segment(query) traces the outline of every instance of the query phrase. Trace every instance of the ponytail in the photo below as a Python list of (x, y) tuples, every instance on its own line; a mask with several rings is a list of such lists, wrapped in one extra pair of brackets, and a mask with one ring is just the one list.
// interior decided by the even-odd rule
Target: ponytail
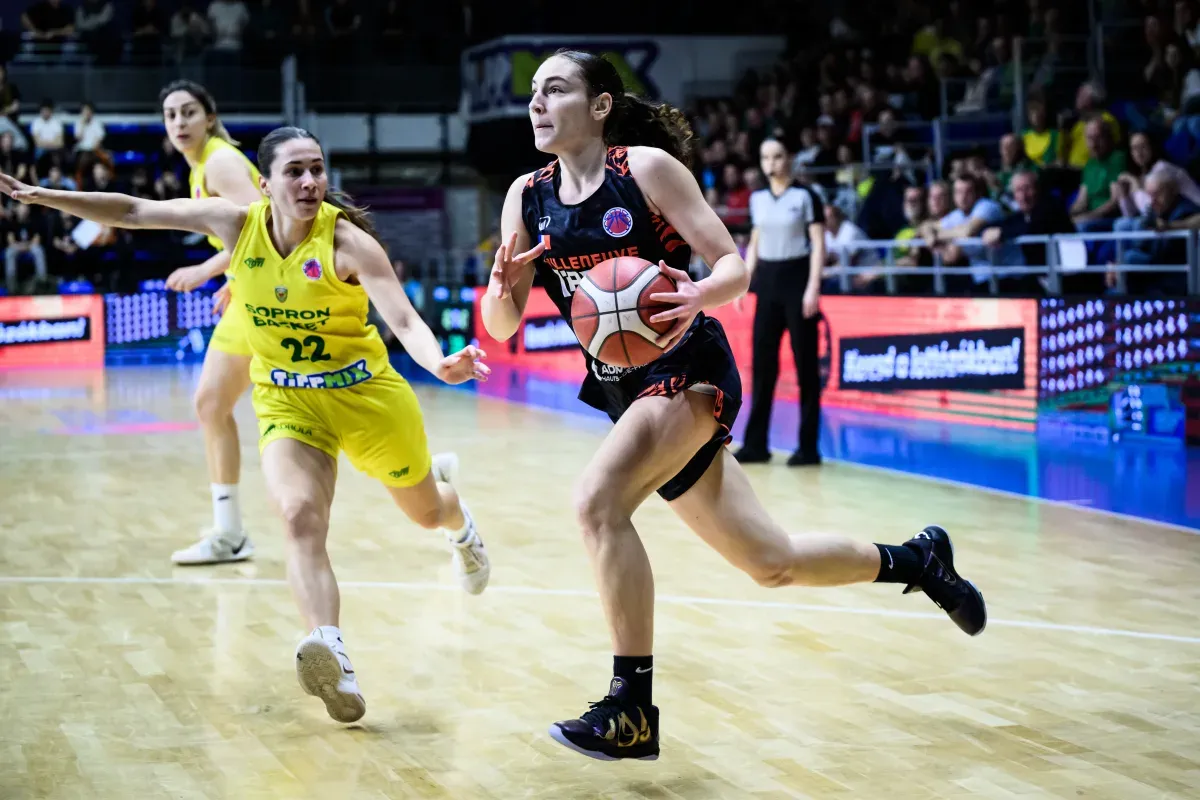
[(234, 139), (229, 133), (218, 116), (209, 127), (207, 131), (209, 135), (223, 140), (232, 145), (237, 146), (241, 143)]
[(366, 207), (354, 204), (353, 199), (350, 195), (339, 190), (329, 189), (326, 193), (324, 201), (338, 208), (351, 223), (365, 232), (386, 248), (383, 243)]
[(614, 98), (613, 108), (604, 124), (604, 138), (607, 145), (614, 146), (646, 146), (660, 148), (690, 168), (692, 164), (693, 148), (693, 132), (684, 114), (676, 108), (666, 103), (653, 103), (634, 95), (622, 94), (620, 98)]

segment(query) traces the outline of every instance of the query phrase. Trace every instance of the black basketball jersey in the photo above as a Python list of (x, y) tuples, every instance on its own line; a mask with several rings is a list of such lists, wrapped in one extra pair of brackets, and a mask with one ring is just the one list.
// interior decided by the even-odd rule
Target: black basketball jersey
[[(656, 264), (661, 260), (674, 268), (687, 271), (691, 258), (691, 247), (667, 221), (650, 210), (641, 191), (629, 170), (627, 147), (610, 147), (606, 157), (604, 181), (595, 192), (581, 203), (570, 205), (562, 203), (558, 196), (561, 179), (558, 161), (553, 161), (530, 177), (522, 193), (522, 217), (530, 237), (538, 237), (547, 247), (535, 263), (538, 277), (564, 318), (570, 322), (572, 297), (584, 274), (594, 266), (614, 257), (638, 257)], [(599, 364), (581, 346), (591, 374), (603, 381), (619, 380), (634, 370)], [(693, 328), (703, 320), (700, 313)]]

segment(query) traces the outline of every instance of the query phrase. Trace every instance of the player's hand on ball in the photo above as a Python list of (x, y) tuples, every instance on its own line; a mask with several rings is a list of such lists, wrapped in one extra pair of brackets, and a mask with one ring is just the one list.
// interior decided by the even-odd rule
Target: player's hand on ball
[(202, 285), (209, 280), (206, 268), (202, 265), (185, 267), (174, 270), (168, 277), (166, 283), (167, 288), (179, 292), (190, 292)]
[(674, 347), (690, 327), (693, 321), (703, 308), (703, 293), (687, 272), (670, 267), (663, 261), (659, 261), (660, 271), (676, 283), (676, 290), (672, 292), (659, 292), (651, 294), (648, 298), (651, 302), (674, 305), (675, 307), (651, 316), (649, 322), (656, 323), (668, 320), (677, 320), (671, 329), (657, 338), (656, 343), (666, 351)]
[(545, 242), (541, 241), (533, 248), (523, 253), (516, 254), (517, 235), (514, 231), (508, 242), (502, 243), (496, 253), (492, 272), (489, 281), (488, 293), (499, 299), (505, 299), (510, 296), (513, 287), (520, 279), (533, 260), (540, 256), (545, 250)]
[(11, 197), (15, 200), (26, 204), (37, 203), (39, 191), (37, 187), (26, 184), (5, 173), (0, 172), (0, 192)]
[(231, 284), (227, 282), (213, 294), (213, 313), (217, 315), (222, 315), (229, 305), (231, 298)]
[(447, 384), (459, 384), (472, 379), (486, 381), (491, 369), (481, 361), (487, 356), (484, 351), (473, 345), (469, 345), (458, 352), (444, 358), (438, 366), (435, 376)]

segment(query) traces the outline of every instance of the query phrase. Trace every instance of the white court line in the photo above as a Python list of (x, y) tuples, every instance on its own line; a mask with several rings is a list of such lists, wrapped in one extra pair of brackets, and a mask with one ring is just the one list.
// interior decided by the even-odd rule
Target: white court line
[[(674, 605), (702, 605), (769, 609), (912, 619), (945, 620), (945, 614), (858, 607), (844, 607), (812, 604), (720, 598), (657, 595), (656, 602)], [(260, 586), (283, 587), (288, 583), (283, 579), (239, 578), (182, 579), (133, 576), (115, 577), (51, 576), (0, 576), (0, 584), (133, 585), (227, 586)], [(1011, 620), (988, 618), (988, 625), (1100, 636), (1110, 636), (1191, 644), (1200, 644), (1200, 637), (1025, 620)], [(423, 592), (430, 591), (462, 591), (459, 587), (450, 584), (382, 581), (339, 581), (339, 586), (349, 588), (382, 589)], [(513, 586), (488, 586), (487, 594), (598, 598), (597, 593), (584, 590)]]

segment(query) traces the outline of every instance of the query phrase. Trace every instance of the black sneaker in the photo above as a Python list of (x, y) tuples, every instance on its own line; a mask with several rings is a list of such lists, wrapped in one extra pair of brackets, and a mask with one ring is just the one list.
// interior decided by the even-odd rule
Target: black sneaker
[(769, 451), (765, 449), (743, 447), (734, 453), (734, 457), (740, 464), (758, 464), (767, 463), (771, 460), (771, 455)]
[(557, 722), (550, 727), (549, 734), (556, 741), (568, 748), (591, 758), (608, 761), (624, 759), (657, 760), (660, 752), (658, 734), (659, 709), (652, 705), (644, 709), (627, 699), (628, 688), (624, 680), (615, 676), (610, 683), (609, 694), (600, 701), (590, 704), (590, 710), (577, 719)]
[(791, 467), (808, 466), (818, 466), (822, 464), (822, 458), (819, 453), (808, 453), (798, 450), (791, 454), (787, 462), (787, 466)]
[(906, 587), (904, 595), (920, 588), (939, 607), (944, 610), (955, 624), (968, 635), (976, 636), (985, 629), (987, 618), (986, 606), (982, 595), (973, 583), (959, 576), (955, 571), (953, 562), (954, 550), (950, 537), (940, 526), (929, 526), (905, 544), (918, 549), (924, 556), (924, 571), (917, 582)]

